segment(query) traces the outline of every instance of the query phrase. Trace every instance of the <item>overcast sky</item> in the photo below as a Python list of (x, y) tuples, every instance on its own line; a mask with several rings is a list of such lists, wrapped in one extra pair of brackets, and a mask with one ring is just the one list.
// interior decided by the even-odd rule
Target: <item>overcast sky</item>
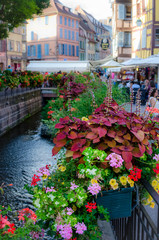
[(111, 10), (109, 0), (60, 0), (60, 2), (69, 7), (74, 9), (77, 5), (79, 5), (85, 10), (89, 13), (93, 15), (97, 20), (101, 19), (105, 19), (110, 16), (111, 16)]

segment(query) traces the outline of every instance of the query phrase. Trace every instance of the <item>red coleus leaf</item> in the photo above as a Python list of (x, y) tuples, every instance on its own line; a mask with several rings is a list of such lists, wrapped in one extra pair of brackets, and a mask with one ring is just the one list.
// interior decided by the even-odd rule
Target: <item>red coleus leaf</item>
[(121, 137), (117, 136), (113, 139), (116, 141), (120, 143), (123, 143), (124, 141), (125, 140)]
[(129, 169), (127, 170), (132, 169), (133, 165), (132, 166), (132, 162), (126, 162), (125, 165), (126, 169)]
[(61, 147), (65, 146), (67, 142), (66, 138), (58, 141), (57, 141), (56, 145), (57, 147)]
[(142, 141), (142, 144), (147, 145), (149, 144), (149, 142), (147, 138), (143, 138), (145, 139)]
[(104, 150), (108, 148), (108, 145), (104, 143), (101, 143), (96, 147), (100, 150)]
[(139, 130), (138, 132), (131, 131), (136, 137), (141, 143), (144, 139), (145, 135), (145, 133), (143, 131)]
[(64, 128), (66, 126), (60, 123), (57, 123), (55, 126), (55, 128), (60, 129)]
[(66, 138), (66, 133), (65, 135), (62, 131), (61, 133), (57, 134), (56, 138), (58, 141)]
[(122, 156), (125, 162), (131, 162), (132, 160), (132, 153), (130, 152), (122, 152)]
[(88, 146), (85, 146), (81, 148), (80, 149), (81, 154), (87, 147)]
[(117, 154), (121, 154), (122, 152), (119, 148), (115, 147), (110, 149), (112, 150), (111, 151)]
[(73, 144), (71, 148), (71, 151), (76, 151), (80, 150), (81, 147), (86, 143), (86, 139), (79, 139), (79, 141)]
[(132, 155), (135, 157), (141, 157), (142, 155), (139, 148), (137, 147), (135, 147), (132, 151)]
[(116, 141), (112, 140), (111, 141), (107, 140), (105, 142), (108, 146), (112, 148), (115, 147), (116, 147)]
[(74, 159), (78, 158), (82, 156), (82, 153), (79, 151), (77, 151), (73, 153), (73, 159)]
[(73, 129), (77, 130), (78, 128), (77, 124), (74, 124), (69, 127), (72, 129)]
[(131, 136), (128, 132), (127, 134), (122, 137), (127, 140), (131, 140)]
[(113, 130), (109, 130), (107, 134), (109, 137), (114, 138), (115, 138), (116, 134), (117, 133)]
[(142, 155), (145, 153), (145, 147), (142, 143), (142, 145), (138, 144), (140, 151)]
[(98, 137), (95, 133), (91, 132), (87, 134), (86, 137), (87, 138), (92, 140)]
[(93, 143), (97, 143), (100, 142), (100, 138), (95, 138), (97, 139), (93, 139)]
[(150, 156), (152, 153), (152, 149), (150, 145), (150, 144), (146, 147), (146, 151)]
[(61, 149), (61, 147), (59, 147), (55, 146), (52, 150), (52, 156), (55, 156)]
[(78, 133), (78, 138), (84, 138), (86, 134), (87, 133)]
[(97, 130), (100, 138), (105, 136), (107, 132), (107, 130), (105, 128), (99, 127), (98, 126)]
[(70, 120), (69, 116), (67, 116), (63, 118), (60, 118), (60, 123), (65, 124), (67, 124)]
[(79, 136), (78, 135), (75, 131), (71, 131), (69, 135), (68, 136), (69, 139), (75, 139)]

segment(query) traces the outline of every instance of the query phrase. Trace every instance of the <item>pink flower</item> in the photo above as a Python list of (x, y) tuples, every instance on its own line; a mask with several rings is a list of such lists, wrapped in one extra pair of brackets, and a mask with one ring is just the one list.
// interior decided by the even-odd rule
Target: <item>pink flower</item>
[(74, 183), (71, 182), (71, 186), (70, 189), (74, 190), (75, 189), (79, 187), (79, 186)]
[(54, 188), (54, 187), (49, 188), (48, 186), (46, 189), (46, 193), (49, 192), (56, 192)]
[(72, 229), (70, 224), (66, 224), (62, 225), (57, 225), (57, 230), (61, 236), (63, 238), (67, 240), (69, 240), (72, 236)]
[(75, 226), (76, 230), (76, 233), (81, 234), (85, 233), (84, 232), (85, 230), (86, 232), (87, 228), (85, 224), (83, 222), (81, 223), (78, 222)]
[(67, 209), (67, 215), (72, 215), (73, 212), (75, 212), (71, 209), (73, 208), (69, 208), (67, 207), (66, 211)]
[(106, 159), (109, 160), (109, 163), (111, 167), (113, 167), (117, 168), (122, 166), (122, 164), (124, 161), (121, 156), (115, 153), (111, 153)]
[(98, 194), (101, 190), (101, 188), (99, 184), (97, 183), (94, 184), (89, 186), (88, 189), (91, 194), (94, 195)]
[(156, 155), (152, 158), (158, 162), (159, 160), (159, 154), (154, 154)]

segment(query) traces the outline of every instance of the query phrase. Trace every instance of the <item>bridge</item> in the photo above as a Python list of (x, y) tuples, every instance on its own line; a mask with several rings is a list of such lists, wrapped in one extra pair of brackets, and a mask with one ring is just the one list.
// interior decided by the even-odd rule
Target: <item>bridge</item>
[(57, 96), (57, 88), (49, 87), (44, 87), (46, 88), (41, 88), (41, 93), (42, 97), (43, 105), (45, 105), (48, 99), (49, 100), (51, 98), (56, 98)]

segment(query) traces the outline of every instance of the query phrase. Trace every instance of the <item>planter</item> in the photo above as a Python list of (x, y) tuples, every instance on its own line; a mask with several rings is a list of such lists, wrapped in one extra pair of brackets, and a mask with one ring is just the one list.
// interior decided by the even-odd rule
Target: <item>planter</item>
[(119, 190), (114, 190), (104, 191), (101, 193), (97, 195), (97, 199), (95, 200), (97, 204), (97, 205), (101, 205), (109, 211), (111, 221), (113, 219), (127, 217), (131, 216), (132, 206), (132, 192), (134, 191), (134, 187), (132, 188), (123, 188)]

